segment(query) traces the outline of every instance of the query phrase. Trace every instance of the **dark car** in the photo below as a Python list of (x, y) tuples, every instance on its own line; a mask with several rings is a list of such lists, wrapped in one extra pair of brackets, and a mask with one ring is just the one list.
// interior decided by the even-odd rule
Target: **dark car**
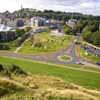
[(95, 64), (100, 66), (100, 62), (98, 62)]

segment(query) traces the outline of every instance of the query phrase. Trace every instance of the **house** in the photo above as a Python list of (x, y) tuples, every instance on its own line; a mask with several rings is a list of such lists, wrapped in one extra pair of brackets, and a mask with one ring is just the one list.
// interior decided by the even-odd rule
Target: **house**
[(77, 21), (76, 19), (71, 19), (67, 21), (66, 24), (70, 27), (72, 28), (76, 25)]
[(9, 31), (13, 28), (7, 26), (3, 24), (0, 24), (0, 41), (6, 41), (13, 40), (17, 37), (16, 32), (12, 31)]
[(31, 19), (31, 26), (45, 26), (46, 20), (45, 18), (39, 17), (34, 17), (32, 18)]

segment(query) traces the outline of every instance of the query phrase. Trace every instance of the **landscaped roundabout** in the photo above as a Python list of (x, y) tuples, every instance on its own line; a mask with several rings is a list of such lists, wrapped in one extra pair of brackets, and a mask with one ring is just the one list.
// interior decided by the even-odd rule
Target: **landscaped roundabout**
[(58, 56), (58, 58), (60, 61), (64, 61), (64, 62), (72, 60), (71, 59), (71, 57), (66, 55), (60, 55), (62, 56)]

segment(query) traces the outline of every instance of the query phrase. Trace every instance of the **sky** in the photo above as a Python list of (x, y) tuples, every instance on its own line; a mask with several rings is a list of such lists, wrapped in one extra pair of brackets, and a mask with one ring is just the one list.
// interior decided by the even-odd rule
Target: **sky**
[(85, 14), (100, 15), (100, 0), (0, 0), (0, 12), (4, 12), (4, 11), (8, 10), (12, 12), (15, 10), (17, 10), (21, 8), (21, 5), (23, 5), (23, 8), (30, 8), (37, 9), (41, 10), (48, 9), (59, 11), (70, 12), (77, 12)]

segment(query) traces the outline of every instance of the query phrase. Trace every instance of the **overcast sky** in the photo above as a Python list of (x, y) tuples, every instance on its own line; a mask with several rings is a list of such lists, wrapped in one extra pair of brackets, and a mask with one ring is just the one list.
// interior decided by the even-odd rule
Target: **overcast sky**
[(24, 8), (32, 8), (41, 10), (46, 9), (50, 9), (59, 11), (72, 12), (78, 12), (86, 14), (100, 15), (100, 0), (0, 0), (0, 12), (7, 11), (5, 10), (13, 11), (17, 9), (20, 9), (21, 5), (22, 4)]

